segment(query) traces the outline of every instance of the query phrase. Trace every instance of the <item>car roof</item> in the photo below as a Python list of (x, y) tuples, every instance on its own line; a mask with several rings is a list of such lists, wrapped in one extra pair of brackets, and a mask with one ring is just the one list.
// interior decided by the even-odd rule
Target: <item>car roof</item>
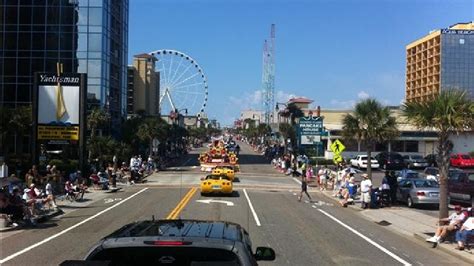
[(132, 223), (126, 225), (104, 238), (104, 240), (134, 237), (132, 238), (154, 236), (162, 238), (194, 238), (217, 239), (236, 241), (242, 241), (242, 228), (239, 224), (223, 221), (197, 220), (179, 220), (151, 220), (139, 221)]

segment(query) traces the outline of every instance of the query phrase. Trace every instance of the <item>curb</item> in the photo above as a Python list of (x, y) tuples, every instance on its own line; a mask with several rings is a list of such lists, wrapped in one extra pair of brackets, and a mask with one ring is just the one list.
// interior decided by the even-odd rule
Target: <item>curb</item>
[[(445, 245), (443, 244), (439, 245), (438, 243), (437, 248), (440, 250), (464, 261), (471, 264), (471, 265), (474, 264), (474, 255), (473, 258), (469, 258), (465, 256), (467, 254), (463, 254), (463, 256), (462, 256), (459, 255), (463, 253), (459, 253), (462, 251), (459, 251), (451, 249)], [(425, 238), (424, 236), (420, 235), (422, 233), (414, 233), (413, 235), (415, 239), (416, 239), (423, 242), (424, 243), (426, 243)], [(472, 254), (474, 254), (472, 250), (470, 251), (463, 250), (465, 252), (472, 256)]]

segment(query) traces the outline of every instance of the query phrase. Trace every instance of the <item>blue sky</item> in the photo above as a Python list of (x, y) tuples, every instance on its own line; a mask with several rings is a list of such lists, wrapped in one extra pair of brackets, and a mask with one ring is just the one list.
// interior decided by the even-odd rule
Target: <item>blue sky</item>
[(271, 24), (276, 23), (276, 71), (275, 92), (277, 101), (285, 101), (292, 96), (304, 96), (314, 100), (313, 106), (320, 105), (322, 109), (350, 108), (362, 98), (371, 96), (388, 105), (398, 105), (404, 97), (405, 45), (427, 34), (434, 29), (445, 28), (458, 22), (474, 21), (474, 0), (258, 0), (131, 0), (129, 19), (129, 63), (135, 54), (162, 49), (174, 49), (190, 55), (197, 61), (206, 74), (209, 86), (209, 97), (206, 111), (209, 117), (218, 119), (223, 125), (230, 125), (243, 109), (262, 109), (258, 92), (261, 88), (262, 70), (262, 54), (263, 40), (269, 37)]

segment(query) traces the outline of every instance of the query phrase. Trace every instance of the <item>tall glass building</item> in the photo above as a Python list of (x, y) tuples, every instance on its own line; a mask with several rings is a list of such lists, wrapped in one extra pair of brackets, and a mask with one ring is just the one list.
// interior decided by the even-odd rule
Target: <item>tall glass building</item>
[(460, 23), (450, 26), (449, 28), (433, 31), (428, 35), (409, 44), (406, 48), (407, 63), (406, 72), (406, 101), (425, 101), (437, 95), (441, 90), (450, 89), (458, 89), (465, 90), (469, 93), (471, 98), (474, 99), (474, 22), (468, 23)]
[(87, 73), (87, 92), (89, 105), (96, 105), (106, 109), (110, 113), (112, 120), (112, 129), (118, 129), (122, 118), (126, 116), (127, 57), (128, 49), (128, 0), (0, 0), (0, 106), (15, 108), (19, 106), (31, 104), (34, 72), (56, 72), (56, 66), (58, 62), (63, 64), (63, 71), (71, 73)]

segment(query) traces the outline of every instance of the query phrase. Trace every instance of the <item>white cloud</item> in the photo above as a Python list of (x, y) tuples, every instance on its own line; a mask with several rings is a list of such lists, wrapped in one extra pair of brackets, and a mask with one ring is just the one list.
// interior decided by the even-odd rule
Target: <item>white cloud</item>
[(363, 91), (360, 91), (357, 95), (359, 99), (366, 99), (370, 97), (370, 96), (367, 92)]
[(281, 90), (280, 90), (275, 93), (275, 102), (286, 102), (291, 98), (293, 98), (297, 96), (294, 94), (285, 92)]

